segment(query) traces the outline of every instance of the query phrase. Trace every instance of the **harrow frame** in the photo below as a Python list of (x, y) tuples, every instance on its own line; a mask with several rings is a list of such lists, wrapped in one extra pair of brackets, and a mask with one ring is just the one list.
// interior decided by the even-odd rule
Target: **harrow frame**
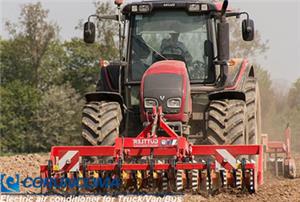
[[(213, 170), (217, 171), (222, 170), (235, 170), (239, 168), (255, 170), (255, 177), (254, 186), (263, 184), (263, 147), (260, 145), (193, 145), (189, 143), (185, 137), (179, 136), (168, 126), (164, 119), (160, 106), (157, 110), (153, 107), (153, 119), (145, 129), (135, 138), (122, 137), (116, 138), (115, 145), (111, 146), (56, 146), (52, 147), (50, 157), (51, 165), (40, 165), (40, 173), (42, 178), (47, 178), (51, 177), (52, 173), (63, 173), (74, 172), (93, 171), (142, 171), (146, 170), (151, 171), (166, 171), (171, 169), (176, 170), (209, 170)], [(113, 157), (113, 162), (107, 163), (98, 163), (84, 165), (83, 160), (84, 157)], [(251, 156), (258, 155), (257, 162), (250, 161), (243, 159), (242, 164), (237, 158), (241, 155)], [(127, 159), (141, 158), (139, 157), (147, 158), (147, 162), (138, 163), (134, 162), (127, 163)], [(209, 156), (214, 158), (213, 162), (205, 161), (196, 162), (194, 158)], [(169, 157), (170, 161), (166, 163), (156, 162), (155, 157)], [(164, 131), (169, 137), (157, 137), (156, 133), (158, 129)]]

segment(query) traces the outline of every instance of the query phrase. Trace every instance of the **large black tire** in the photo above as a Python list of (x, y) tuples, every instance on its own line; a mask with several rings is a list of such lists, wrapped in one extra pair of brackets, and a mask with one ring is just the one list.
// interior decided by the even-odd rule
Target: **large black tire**
[(208, 120), (207, 143), (209, 144), (222, 145), (226, 144), (228, 145), (245, 144), (246, 130), (247, 121), (246, 116), (246, 105), (244, 101), (240, 100), (212, 100), (209, 106), (208, 113)]
[(257, 80), (254, 78), (248, 78), (245, 85), (246, 101), (247, 111), (248, 127), (247, 125), (248, 135), (248, 144), (260, 144), (261, 134), (261, 118), (260, 103), (260, 99), (259, 88)]
[(113, 145), (116, 139), (119, 135), (119, 127), (122, 120), (122, 114), (121, 109), (119, 103), (115, 102), (107, 102), (103, 101), (101, 102), (92, 102), (86, 103), (83, 109), (82, 120), (82, 136), (84, 140), (84, 144), (97, 145)]

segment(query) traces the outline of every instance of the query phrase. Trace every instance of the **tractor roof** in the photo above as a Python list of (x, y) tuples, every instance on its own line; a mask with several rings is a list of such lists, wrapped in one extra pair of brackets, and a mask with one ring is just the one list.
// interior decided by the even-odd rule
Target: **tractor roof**
[(168, 9), (177, 8), (188, 9), (188, 6), (192, 4), (207, 5), (207, 11), (220, 11), (222, 6), (222, 2), (207, 1), (203, 0), (204, 1), (198, 0), (151, 0), (147, 0), (143, 1), (138, 1), (130, 3), (124, 6), (123, 10), (123, 14), (127, 14), (132, 12), (132, 6), (146, 5), (150, 5), (150, 12), (154, 9)]

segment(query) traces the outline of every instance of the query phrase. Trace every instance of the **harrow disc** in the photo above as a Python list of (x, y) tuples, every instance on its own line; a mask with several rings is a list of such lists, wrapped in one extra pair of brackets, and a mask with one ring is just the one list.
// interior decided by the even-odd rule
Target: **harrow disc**
[(131, 176), (129, 172), (127, 171), (123, 171), (121, 172), (121, 176), (120, 178), (122, 179), (120, 179), (122, 183), (121, 182), (121, 187), (122, 191), (125, 191), (129, 189), (131, 182)]
[(176, 191), (179, 192), (183, 191), (186, 184), (184, 183), (186, 183), (184, 170), (177, 170), (176, 175)]
[(138, 191), (139, 190), (142, 188), (143, 182), (143, 175), (142, 171), (136, 171), (136, 176), (135, 174), (136, 178), (136, 181), (135, 179), (136, 183), (136, 187)]
[(168, 192), (169, 190), (169, 185), (168, 172), (164, 171), (166, 172), (163, 172), (162, 181), (162, 191), (164, 192)]
[(255, 191), (255, 173), (253, 169), (250, 169), (249, 172), (249, 180), (250, 178), (249, 183), (249, 187), (248, 189), (249, 193), (254, 193)]
[(207, 193), (211, 188), (210, 178), (207, 175), (207, 171), (205, 170), (201, 170), (199, 174), (200, 176), (199, 175), (200, 181), (200, 192), (205, 193)]
[(192, 174), (191, 178), (192, 190), (194, 192), (198, 192), (199, 187), (200, 183), (199, 172), (199, 170), (193, 169), (191, 172), (191, 176)]
[(250, 194), (255, 192), (255, 173), (253, 169), (248, 169), (244, 171), (242, 181), (243, 179), (242, 184), (242, 190), (247, 191), (250, 193)]
[[(210, 167), (209, 163), (203, 162), (205, 169), (201, 170), (196, 169), (186, 170), (182, 169), (176, 170), (176, 166), (170, 167), (174, 169), (162, 170), (132, 170), (128, 171), (114, 170), (109, 171), (105, 170), (101, 171), (87, 171), (83, 164), (80, 171), (72, 172), (64, 172), (55, 170), (50, 172), (49, 175), (59, 182), (61, 178), (77, 179), (80, 185), (86, 183), (93, 185), (96, 181), (99, 185), (100, 179), (104, 185), (103, 180), (120, 178), (121, 186), (120, 188), (116, 188), (108, 187), (111, 185), (99, 187), (87, 186), (74, 187), (50, 188), (46, 190), (48, 193), (65, 194), (92, 193), (96, 194), (113, 193), (119, 193), (120, 191), (124, 193), (166, 193), (176, 192), (180, 193), (190, 191), (193, 193), (199, 193), (206, 196), (208, 195), (212, 195), (228, 187), (234, 188), (251, 193), (255, 193), (255, 169), (246, 168), (245, 164), (242, 163), (237, 165), (237, 169), (233, 169), (227, 170), (223, 168), (216, 170), (214, 164)], [(196, 160), (189, 162), (197, 164)]]
[(224, 168), (223, 170), (220, 170), (220, 176), (222, 183), (222, 187), (225, 188), (227, 187), (227, 172)]
[(241, 169), (237, 169), (236, 171), (235, 169), (235, 187), (241, 190), (242, 189), (242, 185), (243, 181), (242, 183), (243, 179), (242, 171)]

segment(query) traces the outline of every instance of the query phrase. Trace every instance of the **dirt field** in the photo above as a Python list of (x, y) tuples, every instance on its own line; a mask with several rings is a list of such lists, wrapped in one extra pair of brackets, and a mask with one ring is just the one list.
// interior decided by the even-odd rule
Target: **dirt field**
[[(260, 186), (256, 194), (251, 195), (238, 193), (235, 191), (229, 191), (225, 193), (221, 193), (211, 197), (207, 198), (201, 196), (188, 194), (183, 196), (183, 201), (192, 201), (190, 202), (207, 201), (217, 202), (226, 201), (257, 201), (270, 201), (274, 202), (279, 201), (300, 201), (300, 152), (296, 155), (295, 155), (298, 166), (298, 178), (293, 180), (280, 178), (276, 178), (269, 174), (265, 174), (265, 181), (264, 185)], [(23, 177), (29, 176), (32, 177), (39, 175), (39, 165), (46, 162), (48, 155), (46, 154), (27, 154), (29, 155), (24, 155), (6, 156), (0, 157), (0, 172), (8, 175), (12, 175), (15, 173), (19, 173)], [(26, 191), (35, 192), (39, 192), (39, 190), (33, 189), (26, 189)], [(21, 193), (25, 189), (21, 187)]]

